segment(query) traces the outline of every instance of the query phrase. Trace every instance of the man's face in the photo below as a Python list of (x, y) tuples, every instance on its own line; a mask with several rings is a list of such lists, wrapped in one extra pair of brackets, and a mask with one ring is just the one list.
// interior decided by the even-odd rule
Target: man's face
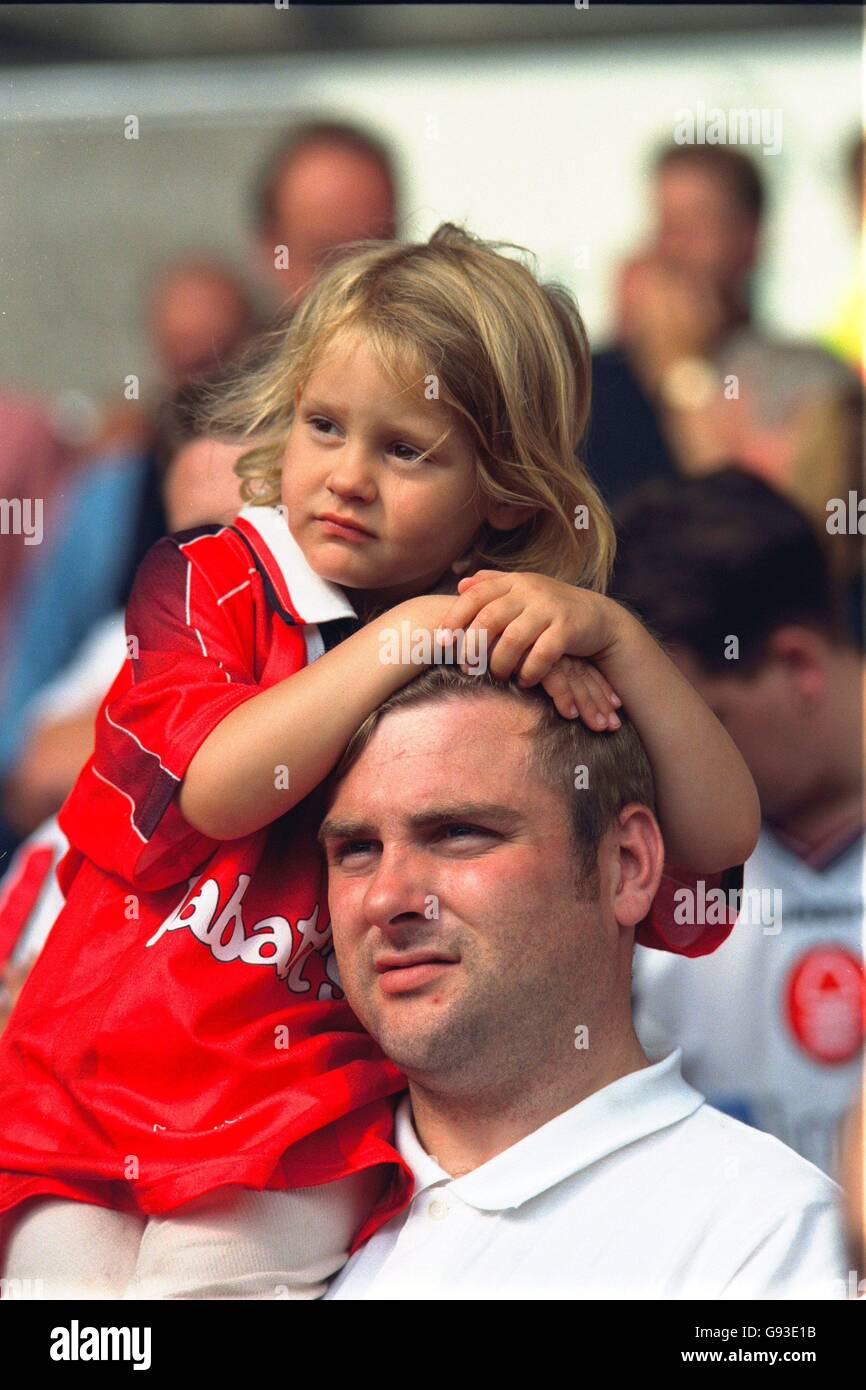
[(807, 731), (802, 712), (802, 704), (790, 667), (782, 661), (767, 661), (753, 678), (708, 674), (700, 662), (684, 648), (672, 648), (672, 658), (729, 733), (747, 764), (757, 787), (764, 816), (772, 821), (781, 821), (808, 798), (813, 786), (814, 731)]
[(154, 299), (150, 325), (156, 353), (163, 371), (173, 386), (181, 385), (198, 374), (211, 370), (238, 351), (253, 332), (252, 316), (239, 284), (233, 284), (228, 277), (193, 269), (174, 274), (160, 286)]
[(755, 225), (737, 205), (722, 180), (706, 170), (675, 164), (661, 171), (656, 180), (656, 250), (663, 261), (697, 279), (712, 282), (726, 293), (735, 295), (755, 260), (757, 234)]
[[(359, 332), (346, 332), (329, 344), (299, 395), (284, 457), (281, 493), (292, 533), (312, 568), (325, 579), (378, 600), (391, 602), (432, 589), (450, 565), (469, 545), (484, 516), (476, 494), (476, 470), (472, 445), (443, 402), (424, 399), (423, 381), (408, 391), (389, 379)], [(420, 463), (418, 458), (450, 427), (450, 438)], [(357, 530), (344, 530), (327, 517), (354, 522)]]
[(321, 832), (329, 861), (329, 902), (341, 978), (352, 1008), (389, 1057), (411, 1077), (457, 1078), (468, 1085), (519, 1075), (552, 1061), (554, 1050), (574, 1048), (574, 1026), (586, 1022), (590, 999), (603, 1003), (611, 986), (614, 947), (598, 902), (580, 901), (564, 796), (540, 780), (528, 761), (528, 734), (538, 714), (492, 691), (472, 698), (445, 698), (385, 714), (357, 762), (338, 787)]
[[(287, 167), (276, 188), (273, 226), (260, 251), (276, 300), (282, 304), (296, 305), (326, 263), (331, 264), (329, 254), (337, 247), (359, 239), (391, 239), (395, 234), (395, 211), (391, 188), (383, 170), (374, 159), (339, 146), (321, 143), (302, 150)], [(288, 248), (288, 266), (275, 263), (275, 246)]]

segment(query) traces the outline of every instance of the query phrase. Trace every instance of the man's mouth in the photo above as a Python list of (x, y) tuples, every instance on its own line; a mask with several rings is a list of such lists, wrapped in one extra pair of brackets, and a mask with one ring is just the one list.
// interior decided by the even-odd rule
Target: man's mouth
[(458, 962), (454, 959), (433, 952), (406, 953), (381, 956), (374, 962), (383, 993), (394, 994), (407, 992), (438, 980)]

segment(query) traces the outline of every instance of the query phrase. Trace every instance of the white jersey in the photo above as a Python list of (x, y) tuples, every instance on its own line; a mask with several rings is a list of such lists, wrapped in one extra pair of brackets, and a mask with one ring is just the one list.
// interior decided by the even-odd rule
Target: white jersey
[(675, 1045), (684, 1048), (684, 1075), (715, 1107), (772, 1134), (835, 1177), (839, 1124), (862, 1085), (862, 1047), (864, 1027), (864, 841), (862, 836), (819, 871), (802, 861), (765, 826), (755, 852), (745, 866), (743, 914), (727, 941), (713, 955), (691, 960), (638, 948), (635, 959), (636, 1027), (648, 1054), (657, 1055)]

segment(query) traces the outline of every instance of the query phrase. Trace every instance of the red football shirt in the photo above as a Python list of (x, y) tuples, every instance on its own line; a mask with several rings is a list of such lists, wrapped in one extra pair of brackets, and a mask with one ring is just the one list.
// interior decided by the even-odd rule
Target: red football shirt
[[(57, 872), (67, 900), (23, 990), (0, 1045), (0, 1213), (40, 1193), (159, 1215), (225, 1184), (280, 1190), (326, 1183), (376, 1164), (389, 1165), (391, 1182), (355, 1240), (355, 1248), (410, 1200), (412, 1175), (391, 1141), (394, 1102), (406, 1081), (355, 1019), (340, 988), (328, 918), (325, 867), (315, 839), (322, 808), (318, 792), (254, 835), (219, 844), (186, 823), (174, 795), (196, 750), (230, 710), (314, 660), (358, 623), (345, 593), (313, 573), (276, 508), (245, 507), (232, 527), (209, 526), (158, 541), (140, 567), (127, 611), (127, 657), (97, 716), (95, 750), (58, 817), (71, 845)], [(727, 936), (731, 925), (676, 925), (673, 892), (694, 877), (668, 876), (637, 936), (641, 943), (690, 955), (710, 952)], [(741, 870), (707, 877), (707, 887), (738, 886)]]
[(379, 1163), (389, 1165), (391, 1181), (357, 1243), (404, 1206), (411, 1194), (411, 1174), (391, 1142), (394, 1099), (406, 1081), (359, 1024), (340, 989), (328, 918), (324, 863), (314, 836), (322, 813), (318, 793), (253, 835), (219, 844), (184, 821), (174, 796), (187, 766), (212, 729), (236, 706), (305, 666), (358, 622), (344, 593), (311, 571), (278, 510), (249, 506), (231, 527), (205, 527), (157, 542), (140, 566), (127, 611), (127, 658), (98, 712), (95, 749), (59, 816), (71, 846), (58, 870), (66, 901), (19, 999), (0, 1047), (0, 1213), (34, 1194), (60, 1195), (112, 1207), (160, 1214), (226, 1183), (278, 1190), (326, 1183)]

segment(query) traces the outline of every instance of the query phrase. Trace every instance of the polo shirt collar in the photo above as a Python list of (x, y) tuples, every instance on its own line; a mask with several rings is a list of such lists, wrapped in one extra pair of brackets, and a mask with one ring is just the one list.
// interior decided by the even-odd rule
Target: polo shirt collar
[(235, 523), (253, 546), (259, 559), (264, 564), (282, 602), (301, 623), (316, 624), (343, 618), (357, 618), (357, 614), (345, 593), (340, 587), (322, 578), (312, 569), (288, 526), (284, 512), (274, 506), (248, 505), (239, 512)]
[(704, 1103), (704, 1097), (684, 1080), (681, 1073), (682, 1049), (677, 1048), (661, 1061), (620, 1078), (553, 1119), (468, 1174), (453, 1179), (422, 1147), (413, 1126), (410, 1096), (402, 1098), (395, 1117), (396, 1146), (415, 1176), (415, 1195), (438, 1183), (448, 1183), (450, 1192), (477, 1210), (494, 1211), (517, 1207), (569, 1177), (630, 1144), (688, 1117)]

